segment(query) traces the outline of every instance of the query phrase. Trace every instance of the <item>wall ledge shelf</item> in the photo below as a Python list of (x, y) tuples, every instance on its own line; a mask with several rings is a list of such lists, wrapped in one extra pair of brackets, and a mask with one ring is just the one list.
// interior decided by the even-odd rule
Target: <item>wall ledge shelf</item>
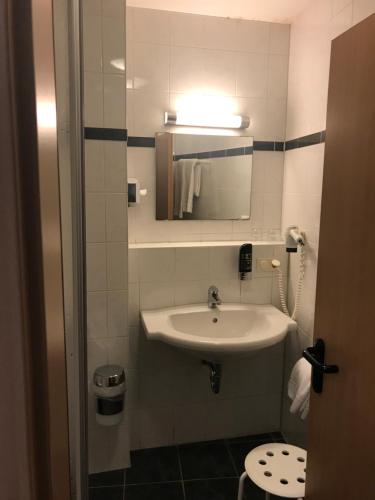
[(134, 243), (129, 243), (129, 249), (149, 249), (172, 248), (186, 248), (209, 247), (238, 247), (245, 243), (251, 243), (257, 246), (282, 246), (286, 243), (282, 240), (267, 241), (245, 240), (224, 240), (222, 241), (197, 241), (175, 242), (156, 242)]

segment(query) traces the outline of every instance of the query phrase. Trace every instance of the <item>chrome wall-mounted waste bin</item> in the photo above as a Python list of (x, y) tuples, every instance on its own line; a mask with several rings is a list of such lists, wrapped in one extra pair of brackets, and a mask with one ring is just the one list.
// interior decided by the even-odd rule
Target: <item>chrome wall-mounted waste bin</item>
[(96, 400), (96, 421), (101, 425), (109, 426), (118, 425), (121, 421), (123, 416), (126, 390), (126, 381), (124, 369), (118, 365), (105, 365), (97, 368), (94, 373), (93, 382), (93, 390)]

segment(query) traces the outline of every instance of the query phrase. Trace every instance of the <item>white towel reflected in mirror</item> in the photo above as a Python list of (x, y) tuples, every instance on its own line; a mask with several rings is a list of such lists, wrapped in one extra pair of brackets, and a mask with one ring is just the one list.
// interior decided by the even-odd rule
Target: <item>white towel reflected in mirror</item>
[(202, 167), (202, 163), (210, 164), (210, 162), (206, 160), (194, 159), (180, 159), (174, 163), (174, 216), (183, 219), (184, 213), (193, 214), (194, 197), (198, 199), (201, 189)]

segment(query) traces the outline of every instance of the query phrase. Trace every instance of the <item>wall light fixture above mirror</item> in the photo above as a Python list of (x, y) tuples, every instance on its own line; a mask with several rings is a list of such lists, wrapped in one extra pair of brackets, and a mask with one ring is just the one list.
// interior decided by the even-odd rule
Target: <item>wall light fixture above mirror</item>
[(177, 111), (175, 112), (165, 112), (165, 125), (195, 126), (200, 127), (245, 129), (249, 127), (250, 123), (250, 119), (248, 116), (216, 113), (209, 113), (190, 111)]
[(156, 220), (245, 220), (250, 218), (250, 208), (253, 142), (253, 137), (204, 135), (190, 134), (174, 134), (168, 133), (156, 133)]

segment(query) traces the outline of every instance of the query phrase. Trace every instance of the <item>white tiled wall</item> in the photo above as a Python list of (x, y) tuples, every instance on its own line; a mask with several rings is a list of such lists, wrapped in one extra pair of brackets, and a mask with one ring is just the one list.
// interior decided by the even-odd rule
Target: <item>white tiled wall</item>
[(128, 175), (138, 179), (142, 188), (146, 188), (148, 192), (147, 197), (141, 199), (141, 204), (129, 208), (129, 243), (225, 240), (238, 240), (242, 239), (261, 240), (280, 240), (281, 207), (284, 154), (279, 152), (255, 152), (253, 156), (251, 195), (251, 216), (249, 221), (155, 221), (155, 152), (153, 148), (140, 148), (130, 147), (128, 151)]
[[(237, 20), (135, 8), (127, 8), (128, 92), (129, 106), (127, 118), (130, 135), (153, 136), (155, 132), (163, 128), (163, 114), (169, 104), (173, 108), (174, 103), (190, 93), (216, 99), (219, 104), (252, 117), (252, 124), (247, 133), (263, 140), (280, 140), (284, 139), (289, 39), (289, 26), (264, 22)], [(283, 117), (275, 124), (275, 114)], [(153, 108), (147, 109), (146, 104), (153, 103)]]
[(92, 127), (125, 128), (125, 97), (126, 93), (125, 70), (125, 0), (85, 0), (83, 10), (83, 35), (84, 69), (84, 95), (85, 99), (84, 120), (85, 126)]
[[(256, 140), (284, 140), (285, 132), (289, 39), (289, 25), (229, 19), (136, 8), (127, 8), (127, 124), (130, 136), (154, 136), (155, 132), (165, 130), (163, 123), (165, 111), (178, 109), (188, 101), (198, 99), (219, 109), (251, 116), (251, 127), (245, 132)], [(146, 199), (142, 199), (142, 205), (129, 209), (129, 242), (151, 242), (223, 239), (240, 239), (242, 232), (243, 238), (260, 239), (278, 238), (277, 233), (280, 227), (283, 163), (283, 152), (268, 153), (255, 152), (253, 160), (253, 190), (251, 204), (251, 221), (208, 221), (202, 223), (194, 222), (156, 221), (154, 209), (155, 203), (155, 165), (153, 149), (128, 148), (128, 168), (129, 176), (138, 178), (149, 193)]]
[[(317, 0), (292, 23), (291, 33), (288, 103), (287, 124), (287, 140), (325, 129), (331, 40), (339, 35), (375, 11), (375, 0)], [(285, 381), (290, 373), (291, 366), (300, 355), (302, 348), (312, 343), (313, 331), (320, 214), (322, 181), (324, 154), (324, 144), (321, 144), (285, 152), (285, 164), (282, 224), (285, 227), (292, 224), (300, 225), (306, 232), (308, 244), (306, 250), (306, 268), (304, 288), (298, 321), (299, 325), (298, 334), (291, 338), (287, 350)], [(283, 414), (283, 430), (291, 441), (304, 443), (305, 425), (289, 414), (288, 409), (290, 403), (285, 399)], [(289, 302), (293, 303), (293, 285), (296, 281), (298, 258), (294, 255), (291, 259), (289, 282)]]
[[(131, 249), (129, 253), (129, 272), (127, 277), (126, 154), (124, 144), (105, 141), (85, 141), (86, 167), (88, 287), (89, 377), (96, 366), (110, 361), (126, 366), (128, 379), (127, 412), (123, 425), (112, 429), (100, 428), (94, 421), (93, 400), (90, 396), (90, 471), (97, 471), (127, 466), (129, 447), (137, 448), (220, 437), (279, 428), (282, 345), (246, 360), (226, 363), (222, 392), (216, 397), (209, 390), (207, 369), (195, 359), (165, 345), (146, 341), (139, 324), (139, 309), (205, 301), (207, 288), (212, 283), (219, 285), (224, 301), (269, 302), (278, 303), (276, 283), (268, 275), (254, 276), (253, 280), (240, 285), (235, 270), (236, 255), (233, 248), (165, 249)], [(127, 9), (126, 34), (127, 40), (126, 77), (124, 52), (125, 40), (124, 0), (84, 0), (85, 118), (85, 126), (125, 128), (125, 120), (131, 136), (152, 136), (163, 129), (163, 113), (168, 109), (175, 109), (193, 93), (232, 112), (251, 115), (251, 126), (247, 133), (257, 140), (284, 140), (286, 111), (288, 105), (287, 139), (325, 129), (330, 39), (375, 11), (374, 0), (318, 0), (292, 24), (288, 104), (287, 84), (290, 26), (131, 8)], [(288, 367), (303, 347), (312, 338), (321, 184), (324, 145), (286, 152), (285, 180), (283, 180), (284, 153), (255, 152), (253, 160), (251, 223), (244, 221), (155, 221), (155, 174), (154, 149), (130, 148), (128, 152), (129, 176), (137, 177), (149, 193), (142, 204), (129, 212), (129, 242), (246, 239), (278, 239), (282, 198), (282, 186), (284, 182), (283, 225), (300, 224), (307, 232), (308, 241), (306, 278), (298, 335), (288, 340)], [(283, 429), (292, 440), (303, 440), (304, 427), (290, 417), (284, 404)], [(285, 256), (278, 247), (264, 246), (254, 249), (259, 256)], [(292, 303), (297, 262), (292, 258), (290, 299)], [(126, 85), (128, 89), (126, 121), (125, 116)], [(132, 428), (130, 444), (128, 430), (129, 421)]]
[[(218, 285), (223, 302), (279, 303), (276, 283), (272, 273), (253, 273), (252, 280), (241, 282), (238, 278), (238, 247), (205, 247), (168, 248), (129, 248), (129, 283), (130, 367), (129, 373), (130, 383), (127, 403), (131, 418), (131, 448), (143, 448), (248, 434), (279, 429), (282, 379), (283, 343), (247, 358), (228, 360), (223, 365), (222, 389), (218, 396), (211, 393), (207, 367), (201, 365), (200, 359), (160, 342), (147, 341), (140, 323), (139, 310), (207, 301), (207, 288), (213, 284)], [(286, 256), (285, 247), (281, 245), (255, 245), (253, 252), (254, 264), (258, 258), (276, 257), (282, 261), (283, 269), (286, 270)]]
[[(206, 301), (208, 287), (212, 284), (219, 286), (223, 300), (229, 302), (278, 303), (277, 287), (270, 274), (255, 275), (251, 281), (240, 284), (237, 271), (238, 247), (206, 247), (200, 248), (131, 248), (129, 254), (129, 306), (131, 382), (128, 403), (131, 408), (131, 448), (142, 448), (271, 430), (279, 428), (282, 361), (282, 345), (248, 359), (225, 362), (222, 392), (215, 397), (210, 390), (207, 369), (196, 359), (166, 345), (147, 341), (139, 323), (139, 310)], [(185, 100), (203, 96), (204, 101), (232, 112), (251, 115), (251, 127), (246, 133), (256, 140), (284, 140), (289, 40), (289, 26), (140, 9), (127, 8), (127, 88), (127, 124), (130, 136), (154, 136), (155, 132), (164, 130), (163, 117), (165, 111), (179, 108)], [(129, 243), (261, 239), (279, 239), (283, 174), (283, 152), (255, 152), (253, 158), (251, 221), (155, 221), (155, 152), (151, 148), (128, 148), (128, 175), (139, 179), (141, 187), (149, 191), (139, 206), (129, 208)], [(254, 263), (258, 256), (270, 257), (276, 254), (283, 260), (286, 269), (285, 252), (278, 247), (264, 245), (254, 249)]]
[[(89, 467), (91, 472), (122, 468), (129, 466), (129, 420), (127, 414), (120, 426), (104, 428), (96, 424), (94, 401), (91, 386), (92, 376), (96, 367), (109, 363), (121, 364), (127, 372), (130, 366), (127, 305), (128, 299), (127, 257), (128, 251), (126, 147), (125, 142), (85, 140), (86, 231), (87, 253), (87, 301), (88, 347), (89, 413)], [(84, 77), (85, 97), (84, 120), (85, 126), (117, 128), (125, 128), (125, 0), (85, 0), (84, 5)]]

